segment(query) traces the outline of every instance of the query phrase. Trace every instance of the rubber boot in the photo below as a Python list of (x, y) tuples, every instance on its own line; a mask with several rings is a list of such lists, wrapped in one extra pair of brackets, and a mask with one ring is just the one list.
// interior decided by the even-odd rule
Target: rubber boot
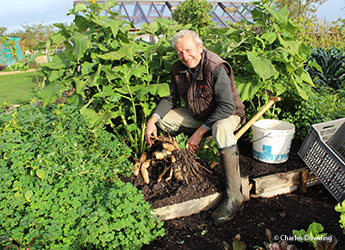
[(224, 197), (220, 205), (211, 215), (211, 219), (215, 222), (230, 220), (234, 217), (236, 213), (242, 209), (244, 204), (243, 205), (244, 198), (241, 191), (241, 180), (239, 162), (239, 158), (237, 145), (233, 145), (233, 146), (222, 149), (219, 150), (220, 158), (220, 165), (224, 168), (225, 172), (226, 182), (226, 190), (224, 194)]

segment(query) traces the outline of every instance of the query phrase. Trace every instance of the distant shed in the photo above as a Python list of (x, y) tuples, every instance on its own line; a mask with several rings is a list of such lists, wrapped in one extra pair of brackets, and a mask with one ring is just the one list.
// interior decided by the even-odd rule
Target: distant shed
[(24, 56), (23, 54), (22, 41), (23, 39), (19, 37), (9, 36), (0, 36), (0, 65), (10, 66), (22, 60)]

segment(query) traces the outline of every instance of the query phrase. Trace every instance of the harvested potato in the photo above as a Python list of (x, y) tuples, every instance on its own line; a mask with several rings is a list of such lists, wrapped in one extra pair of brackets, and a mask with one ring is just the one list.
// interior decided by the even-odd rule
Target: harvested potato
[(139, 160), (140, 163), (144, 163), (142, 162), (146, 161), (147, 157), (147, 152), (143, 152), (140, 157)]
[(164, 149), (162, 151), (165, 156), (170, 155), (173, 153)]
[(167, 151), (171, 152), (175, 150), (176, 148), (173, 144), (169, 143), (162, 143), (163, 150), (164, 149)]
[(146, 161), (147, 157), (147, 152), (143, 152), (139, 158), (133, 166), (133, 174), (136, 176), (140, 175), (139, 174), (140, 168), (143, 162)]
[(133, 174), (136, 176), (140, 175), (139, 174), (140, 169), (141, 165), (141, 164), (138, 160), (133, 166), (133, 171), (134, 169)]
[(146, 160), (146, 161), (142, 163), (141, 168), (141, 173), (145, 183), (148, 184), (149, 184), (150, 180), (149, 179), (148, 171), (147, 169), (150, 165), (151, 160)]
[(174, 173), (174, 177), (178, 180), (180, 181), (184, 180), (182, 174), (181, 167), (179, 166), (175, 169)]
[(157, 151), (153, 153), (153, 156), (156, 158), (154, 159), (161, 160), (165, 158), (165, 157), (164, 153), (160, 151)]

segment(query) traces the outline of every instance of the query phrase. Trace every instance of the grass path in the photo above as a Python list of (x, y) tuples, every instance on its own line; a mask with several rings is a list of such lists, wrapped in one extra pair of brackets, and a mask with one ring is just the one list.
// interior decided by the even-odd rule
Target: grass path
[(43, 74), (41, 71), (31, 72), (6, 75), (0, 75), (0, 106), (5, 102), (7, 104), (18, 104), (27, 103), (35, 96), (34, 93), (35, 89), (40, 85), (43, 79)]

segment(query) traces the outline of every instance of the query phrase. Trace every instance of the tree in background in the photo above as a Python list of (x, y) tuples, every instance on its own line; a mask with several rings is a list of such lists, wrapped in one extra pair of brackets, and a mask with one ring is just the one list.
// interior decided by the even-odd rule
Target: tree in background
[(5, 27), (0, 27), (0, 35), (4, 35), (4, 34), (7, 30), (7, 28)]
[(192, 26), (191, 28), (202, 36), (206, 34), (206, 27), (213, 27), (214, 25), (211, 19), (213, 17), (210, 11), (212, 11), (212, 5), (206, 0), (187, 0), (178, 5), (177, 7), (172, 13), (172, 18), (176, 21), (181, 24), (191, 24)]
[(287, 5), (288, 9), (290, 13), (289, 16), (293, 19), (295, 19), (303, 17), (307, 17), (316, 13), (317, 9), (324, 3), (328, 0), (308, 0), (304, 1), (300, 0), (276, 0), (275, 4), (276, 4), (278, 8), (280, 8), (286, 5)]
[(22, 25), (22, 26), (24, 30), (20, 30), (13, 32), (8, 35), (24, 38), (23, 43), (23, 45), (24, 51), (28, 50), (32, 52), (36, 50), (37, 50), (41, 49), (43, 45), (48, 39), (51, 34), (55, 32), (55, 29), (53, 25), (34, 24), (30, 25), (26, 24), (27, 25)]

